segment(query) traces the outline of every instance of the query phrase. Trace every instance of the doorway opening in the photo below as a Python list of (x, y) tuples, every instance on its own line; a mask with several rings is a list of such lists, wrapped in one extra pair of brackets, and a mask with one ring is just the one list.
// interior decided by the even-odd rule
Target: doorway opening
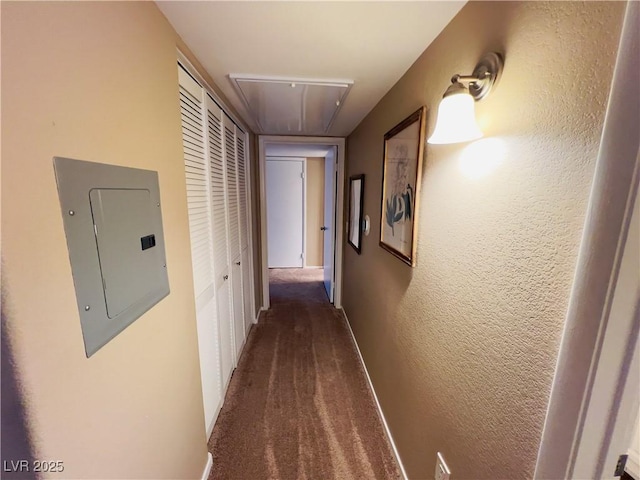
[(341, 307), (343, 212), (344, 159), (345, 138), (323, 137), (303, 137), (259, 136), (262, 277), (263, 281), (263, 308), (268, 309), (271, 304), (270, 278), (274, 272), (286, 269), (297, 269), (316, 270), (294, 278), (313, 278), (321, 282), (329, 300), (337, 308)]

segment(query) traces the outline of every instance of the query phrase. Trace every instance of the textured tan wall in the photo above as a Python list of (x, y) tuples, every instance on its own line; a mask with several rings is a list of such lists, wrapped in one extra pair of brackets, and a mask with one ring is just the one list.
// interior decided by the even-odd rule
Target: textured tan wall
[[(10, 335), (36, 449), (35, 458), (64, 461), (65, 471), (56, 478), (200, 478), (206, 461), (206, 450), (195, 319), (177, 83), (176, 34), (153, 3), (110, 2), (102, 3), (2, 3), (2, 100), (3, 288), (7, 293), (6, 310)], [(58, 156), (157, 170), (159, 175), (167, 259), (171, 294), (89, 359), (85, 355), (51, 157)]]
[[(528, 478), (532, 477), (555, 365), (589, 193), (624, 7), (622, 2), (593, 3), (561, 2), (470, 2), (348, 138), (347, 175), (366, 173), (364, 212), (372, 217), (371, 235), (363, 238), (362, 256), (345, 247), (344, 304), (399, 451), (410, 478), (432, 478), (437, 450), (443, 452), (456, 479)], [(492, 94), (477, 105), (478, 119), (490, 141), (469, 145), (427, 146), (422, 188), (417, 267), (412, 269), (378, 246), (383, 134), (422, 104), (429, 107), (427, 130), (433, 132), (437, 105), (453, 73), (468, 74), (485, 51), (506, 52), (504, 75)], [(486, 168), (484, 176), (469, 175), (468, 166)]]
[(323, 261), (324, 235), (320, 229), (323, 225), (324, 219), (324, 190), (325, 162), (324, 157), (312, 157), (307, 159), (306, 185), (307, 189), (306, 196), (307, 201), (306, 210), (306, 266), (323, 266)]

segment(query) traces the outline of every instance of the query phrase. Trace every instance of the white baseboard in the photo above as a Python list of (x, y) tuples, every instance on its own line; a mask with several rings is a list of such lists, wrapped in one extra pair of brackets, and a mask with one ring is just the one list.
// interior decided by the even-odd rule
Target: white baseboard
[(207, 452), (207, 461), (202, 474), (201, 480), (207, 480), (211, 471), (213, 463), (212, 454), (209, 452)]
[(206, 435), (207, 443), (210, 438), (212, 434), (215, 424), (218, 415), (221, 407), (219, 407), (216, 412), (206, 430)]
[(390, 430), (383, 412), (375, 390), (358, 344), (346, 314), (343, 308), (340, 308), (350, 333), (362, 366), (366, 375), (367, 380), (374, 397), (377, 408), (386, 433), (391, 445), (394, 455), (399, 466), (404, 480), (408, 480), (408, 478), (401, 459)]
[(265, 307), (260, 307), (257, 312), (256, 316), (254, 320), (254, 324), (257, 324), (261, 313), (264, 312), (268, 311), (267, 310)]

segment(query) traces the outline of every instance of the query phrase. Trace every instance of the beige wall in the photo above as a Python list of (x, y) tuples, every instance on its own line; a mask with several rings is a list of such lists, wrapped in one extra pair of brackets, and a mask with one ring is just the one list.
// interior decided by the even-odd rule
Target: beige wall
[[(348, 138), (347, 175), (364, 172), (368, 177), (363, 211), (373, 219), (371, 235), (363, 238), (362, 256), (345, 247), (344, 304), (404, 464), (411, 478), (432, 478), (437, 450), (443, 452), (456, 478), (528, 478), (532, 477), (582, 230), (624, 7), (622, 2), (593, 3), (561, 2), (470, 2)], [(427, 146), (422, 186), (417, 267), (412, 269), (377, 246), (380, 230), (379, 218), (383, 134), (421, 105), (428, 106), (427, 136), (433, 131), (437, 105), (453, 73), (468, 74), (484, 52), (494, 50), (506, 53), (505, 73), (493, 93), (477, 105), (477, 118), (490, 141), (469, 145)]]
[[(36, 449), (35, 459), (63, 460), (65, 469), (57, 478), (200, 478), (207, 458), (198, 357), (177, 85), (176, 34), (152, 2), (58, 3), (2, 3), (2, 225), (3, 289), (6, 295), (7, 324)], [(155, 170), (159, 173), (166, 251), (171, 294), (90, 358), (86, 359), (52, 162), (53, 155)]]
[(323, 225), (324, 219), (324, 191), (325, 159), (321, 157), (312, 157), (307, 159), (306, 184), (306, 253), (306, 267), (319, 266), (323, 266), (323, 261), (324, 235), (320, 229)]

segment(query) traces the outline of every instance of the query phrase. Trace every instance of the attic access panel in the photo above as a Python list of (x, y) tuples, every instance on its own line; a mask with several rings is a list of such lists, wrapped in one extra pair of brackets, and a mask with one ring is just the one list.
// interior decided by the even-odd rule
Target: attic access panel
[(231, 74), (230, 78), (257, 125), (260, 133), (269, 134), (294, 134), (317, 135), (327, 134), (343, 104), (354, 81), (348, 80), (320, 80), (293, 78), (271, 77)]
[(88, 358), (170, 293), (166, 266), (158, 178), (156, 172), (55, 157), (54, 163), (65, 231), (86, 353)]

